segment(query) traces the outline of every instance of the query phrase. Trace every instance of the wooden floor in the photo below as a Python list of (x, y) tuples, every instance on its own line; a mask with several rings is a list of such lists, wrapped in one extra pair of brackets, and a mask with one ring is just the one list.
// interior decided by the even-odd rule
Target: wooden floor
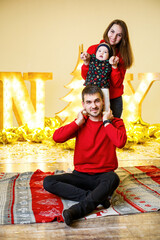
[(126, 240), (140, 239), (147, 240), (156, 240), (160, 239), (160, 217), (159, 213), (144, 213), (142, 214), (131, 215), (125, 216), (117, 216), (105, 217), (96, 219), (81, 221), (76, 221), (71, 228), (67, 226), (66, 227), (65, 223), (59, 223), (55, 222), (51, 223), (31, 224), (23, 225), (14, 225), (10, 226), (6, 225), (2, 225), (0, 229), (0, 239), (30, 239), (49, 239), (62, 240), (66, 239), (77, 240), (77, 239), (81, 240), (100, 239), (100, 240), (107, 239), (112, 239), (117, 240), (121, 239)]
[[(82, 239), (86, 240), (93, 239), (122, 239), (127, 240), (138, 239), (149, 240), (160, 239), (160, 212), (145, 213), (119, 216), (109, 216), (96, 219), (80, 220), (75, 222), (72, 227), (68, 227), (65, 223), (52, 222), (54, 223), (29, 224), (23, 225), (0, 225), (0, 240), (7, 239), (30, 239), (53, 239), (57, 240), (66, 239), (73, 239), (71, 240)], [(11, 145), (0, 145), (0, 172), (18, 172), (33, 171), (40, 169), (43, 171), (53, 171), (57, 169), (61, 169), (65, 170), (73, 168), (72, 161), (73, 151), (66, 150), (47, 144), (38, 144), (16, 143)], [(119, 166), (160, 165), (160, 144), (150, 142), (143, 145), (138, 145), (129, 150), (118, 150), (117, 153), (119, 161)]]

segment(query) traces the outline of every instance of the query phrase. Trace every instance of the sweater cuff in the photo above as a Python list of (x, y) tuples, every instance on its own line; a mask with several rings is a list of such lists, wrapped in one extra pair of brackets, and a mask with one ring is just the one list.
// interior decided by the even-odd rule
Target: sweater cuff
[(79, 125), (75, 122), (76, 120), (76, 118), (73, 122), (73, 127), (76, 129), (80, 128), (79, 127)]
[(82, 66), (83, 71), (84, 70), (88, 70), (89, 68), (89, 63), (88, 65), (84, 64)]
[(104, 127), (107, 131), (112, 131), (113, 127), (114, 128), (112, 124), (110, 123), (108, 124)]
[(115, 72), (118, 72), (119, 71), (117, 66), (117, 68), (113, 68), (112, 66), (112, 69), (111, 74)]

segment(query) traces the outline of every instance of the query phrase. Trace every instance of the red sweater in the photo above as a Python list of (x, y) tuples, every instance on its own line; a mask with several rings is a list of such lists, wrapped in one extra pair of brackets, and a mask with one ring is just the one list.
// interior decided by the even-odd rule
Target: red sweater
[[(123, 93), (124, 85), (123, 87), (123, 82), (126, 70), (123, 60), (119, 54), (120, 53), (115, 54), (119, 57), (119, 63), (117, 68), (116, 69), (112, 68), (111, 76), (110, 80), (110, 86), (109, 90), (110, 94), (110, 99), (116, 98), (121, 96)], [(84, 79), (86, 79), (89, 68), (89, 65), (87, 65), (83, 64), (81, 70), (81, 74)], [(97, 46), (100, 44), (96, 44), (89, 47), (87, 51), (90, 54), (96, 54), (96, 52)], [(104, 42), (104, 40), (101, 40), (100, 43)]]
[(116, 118), (112, 122), (112, 124), (108, 124), (105, 128), (103, 125), (103, 122), (101, 121), (96, 122), (92, 121), (88, 118), (85, 123), (80, 128), (74, 121), (67, 125), (61, 127), (54, 132), (53, 137), (53, 141), (60, 143), (64, 142), (76, 136), (76, 142), (74, 156), (74, 166), (76, 171), (92, 174), (113, 171), (118, 167), (118, 163), (116, 153), (116, 147), (121, 148), (125, 145), (127, 137), (125, 127), (122, 119)]

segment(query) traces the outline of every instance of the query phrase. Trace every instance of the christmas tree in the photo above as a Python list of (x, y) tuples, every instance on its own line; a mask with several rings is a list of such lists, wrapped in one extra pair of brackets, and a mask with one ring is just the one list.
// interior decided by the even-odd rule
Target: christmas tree
[(78, 60), (74, 71), (70, 74), (74, 76), (73, 77), (69, 84), (65, 85), (66, 88), (71, 89), (69, 93), (60, 100), (62, 100), (68, 102), (68, 105), (62, 110), (56, 114), (63, 122), (64, 123), (66, 124), (72, 121), (76, 118), (78, 113), (82, 108), (81, 92), (82, 92), (84, 81), (82, 77), (81, 76), (81, 67), (83, 63), (83, 62), (80, 58), (81, 52), (83, 52), (83, 45), (80, 45), (79, 48)]

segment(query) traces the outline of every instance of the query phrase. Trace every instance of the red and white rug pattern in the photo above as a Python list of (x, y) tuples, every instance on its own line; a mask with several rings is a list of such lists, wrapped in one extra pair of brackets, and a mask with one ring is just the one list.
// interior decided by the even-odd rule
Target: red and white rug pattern
[[(55, 173), (47, 172), (42, 172), (40, 169), (34, 172), (14, 173), (0, 173), (0, 224), (14, 224), (33, 223), (50, 222), (56, 220), (59, 222), (63, 222), (63, 218), (62, 214), (63, 210), (74, 204), (75, 202), (62, 199), (55, 195), (49, 193), (43, 189), (43, 181), (46, 176)], [(136, 167), (120, 167), (117, 171), (121, 181), (119, 186), (113, 195), (111, 201), (111, 205), (109, 209), (104, 209), (100, 206), (91, 214), (86, 217), (86, 219), (113, 215), (131, 214), (145, 212), (151, 212), (160, 210), (160, 167), (152, 166), (138, 166)]]

